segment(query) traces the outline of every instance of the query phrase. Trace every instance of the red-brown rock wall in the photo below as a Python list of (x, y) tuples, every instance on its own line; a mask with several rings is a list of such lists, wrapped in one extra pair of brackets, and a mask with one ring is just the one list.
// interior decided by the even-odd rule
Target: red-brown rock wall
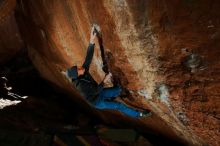
[(219, 139), (220, 135), (219, 131), (220, 127), (219, 115), (220, 111), (219, 80), (220, 75), (219, 68), (220, 43), (219, 42), (220, 38), (219, 33), (220, 20), (219, 18), (220, 14), (219, 10), (220, 4), (218, 0), (210, 1), (203, 0), (201, 1), (190, 0), (180, 1), (173, 0), (169, 1), (162, 1), (149, 1), (149, 14), (154, 33), (158, 35), (159, 47), (159, 52), (161, 68), (165, 78), (165, 81), (169, 88), (171, 104), (175, 112), (181, 121), (203, 139), (213, 145), (220, 145)]
[[(49, 1), (41, 0), (22, 0), (18, 2), (18, 13), (17, 20), (24, 39), (28, 48), (29, 55), (35, 66), (44, 78), (66, 90), (71, 92), (76, 93), (72, 86), (60, 72), (73, 65), (81, 65), (84, 60), (89, 39), (90, 26), (94, 23), (98, 24), (101, 28), (105, 48), (108, 53), (110, 69), (115, 77), (120, 79), (123, 86), (128, 89), (135, 100), (133, 102), (127, 101), (125, 102), (131, 105), (143, 108), (150, 108), (154, 114), (151, 118), (140, 120), (128, 120), (133, 126), (146, 127), (150, 128), (159, 133), (175, 139), (185, 139), (189, 144), (202, 145), (205, 143), (218, 146), (219, 142), (219, 77), (219, 63), (218, 59), (220, 54), (219, 49), (219, 13), (218, 8), (220, 4), (217, 0), (210, 1), (206, 0), (199, 1), (193, 0), (79, 0), (68, 0), (64, 1), (60, 0), (53, 0)], [(91, 68), (91, 73), (99, 83), (102, 79), (104, 75), (102, 68), (102, 62), (98, 45), (96, 45), (95, 55)], [(121, 123), (110, 112), (107, 116), (100, 111), (100, 116), (110, 123)], [(123, 119), (123, 124), (127, 119), (122, 116), (117, 116)], [(75, 98), (81, 100), (80, 96)]]
[(23, 47), (23, 42), (21, 38), (20, 33), (18, 29), (14, 15), (14, 9), (16, 5), (16, 1), (14, 0), (2, 0), (0, 3), (0, 57), (0, 64), (2, 64), (8, 61), (13, 57), (14, 57), (17, 52)]

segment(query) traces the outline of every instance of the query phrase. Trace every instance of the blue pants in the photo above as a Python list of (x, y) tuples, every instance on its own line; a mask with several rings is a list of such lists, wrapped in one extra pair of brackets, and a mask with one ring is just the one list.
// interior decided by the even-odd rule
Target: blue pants
[(112, 100), (115, 98), (119, 95), (120, 95), (121, 91), (121, 87), (119, 86), (114, 86), (116, 87), (108, 88), (104, 88), (100, 93), (97, 99), (94, 104), (94, 106), (98, 109), (110, 109), (117, 110), (129, 116), (134, 117), (138, 117), (140, 116), (140, 112), (133, 109), (121, 103)]

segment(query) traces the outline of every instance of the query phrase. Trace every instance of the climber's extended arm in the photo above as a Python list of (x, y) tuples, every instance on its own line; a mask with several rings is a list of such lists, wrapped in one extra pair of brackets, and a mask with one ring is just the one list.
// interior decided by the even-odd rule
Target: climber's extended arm
[(85, 60), (83, 64), (83, 66), (87, 72), (89, 70), (90, 64), (91, 64), (94, 52), (95, 41), (94, 43), (95, 39), (96, 35), (97, 35), (94, 30), (94, 27), (92, 27), (90, 37), (90, 43), (87, 50), (87, 54)]
[(91, 64), (94, 52), (94, 48), (95, 44), (91, 44), (91, 42), (88, 47), (87, 52), (86, 58), (83, 64), (83, 66), (87, 72), (89, 70), (90, 64)]

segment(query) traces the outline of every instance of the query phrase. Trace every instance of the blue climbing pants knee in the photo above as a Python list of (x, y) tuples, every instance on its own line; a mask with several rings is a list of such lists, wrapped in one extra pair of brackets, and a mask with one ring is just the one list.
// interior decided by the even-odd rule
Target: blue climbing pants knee
[(129, 116), (134, 117), (136, 118), (140, 116), (140, 112), (133, 109), (127, 106), (122, 103), (114, 101), (109, 101), (112, 99), (113, 99), (119, 95), (120, 95), (121, 89), (121, 87), (119, 86), (114, 86), (116, 87), (108, 88), (104, 88), (100, 93), (97, 99), (94, 103), (94, 106), (98, 109), (106, 109), (117, 110)]

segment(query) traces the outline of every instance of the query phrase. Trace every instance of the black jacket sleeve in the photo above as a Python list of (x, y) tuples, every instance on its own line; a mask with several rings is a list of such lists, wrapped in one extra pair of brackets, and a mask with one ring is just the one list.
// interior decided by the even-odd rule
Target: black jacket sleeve
[(94, 48), (95, 44), (89, 44), (87, 51), (87, 54), (85, 60), (83, 64), (83, 66), (87, 72), (89, 70), (90, 64), (91, 64), (94, 52)]

